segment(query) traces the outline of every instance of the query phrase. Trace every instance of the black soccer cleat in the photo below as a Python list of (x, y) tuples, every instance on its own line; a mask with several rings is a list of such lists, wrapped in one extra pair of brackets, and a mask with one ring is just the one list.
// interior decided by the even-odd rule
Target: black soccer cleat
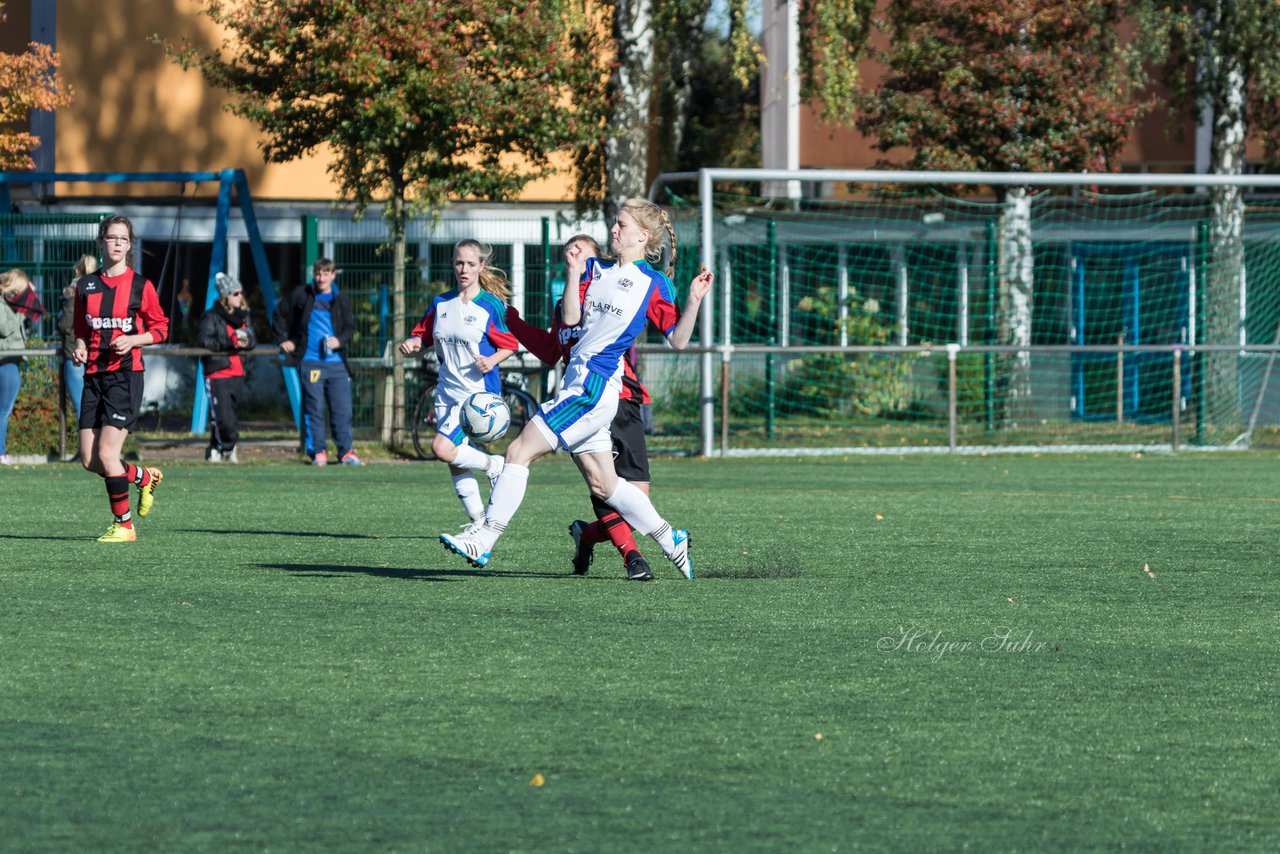
[(575, 520), (569, 527), (569, 532), (575, 544), (575, 552), (572, 559), (572, 572), (577, 575), (586, 575), (593, 560), (593, 544), (583, 540), (583, 534), (588, 526), (587, 522), (580, 520)]
[(637, 581), (650, 581), (654, 580), (654, 576), (649, 565), (646, 560), (639, 552), (635, 552), (627, 559), (625, 564), (628, 580)]

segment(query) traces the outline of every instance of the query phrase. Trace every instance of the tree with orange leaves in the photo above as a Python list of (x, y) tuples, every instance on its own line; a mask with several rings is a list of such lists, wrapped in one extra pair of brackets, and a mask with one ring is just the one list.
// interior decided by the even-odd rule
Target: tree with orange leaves
[[(52, 110), (70, 104), (73, 92), (58, 76), (59, 57), (47, 44), (31, 43), (26, 53), (16, 54), (0, 53), (0, 170), (31, 170), (36, 165), (30, 154), (41, 144), (39, 138), (23, 128), (29, 127), (29, 113), (33, 110)], [(7, 18), (0, 1), (0, 23)]]

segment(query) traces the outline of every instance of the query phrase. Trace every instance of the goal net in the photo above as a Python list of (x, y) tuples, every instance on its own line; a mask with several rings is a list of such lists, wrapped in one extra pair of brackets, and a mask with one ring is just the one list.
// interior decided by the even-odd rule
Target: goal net
[(1280, 333), (1280, 177), (1120, 175), (991, 175), (867, 172), (705, 170), (659, 178), (657, 200), (672, 207), (682, 248), (675, 280), (681, 293), (702, 263), (716, 271), (718, 284), (704, 305), (699, 353), (677, 357), (651, 345), (643, 357), (659, 424), (699, 426), (703, 453), (835, 453), (938, 449), (1240, 447), (1276, 440), (1280, 414), (1280, 377), (1273, 370)]

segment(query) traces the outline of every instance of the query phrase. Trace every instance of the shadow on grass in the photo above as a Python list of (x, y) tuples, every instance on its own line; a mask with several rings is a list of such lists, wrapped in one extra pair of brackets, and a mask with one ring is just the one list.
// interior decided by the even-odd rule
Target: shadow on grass
[(88, 535), (86, 534), (63, 536), (24, 535), (6, 534), (0, 534), (0, 540), (49, 541), (86, 542), (90, 542), (96, 539), (96, 535)]
[(325, 578), (335, 578), (353, 574), (362, 574), (374, 577), (407, 580), (441, 581), (466, 577), (543, 578), (549, 577), (542, 573), (465, 568), (455, 569), (421, 569), (319, 564), (292, 564), (271, 563), (251, 565), (264, 569), (275, 569), (308, 577)]
[(238, 529), (200, 529), (184, 528), (175, 530), (181, 533), (255, 535), (278, 537), (284, 535), (291, 537), (304, 537), (346, 539), (393, 539), (393, 537), (384, 537), (355, 533), (345, 533), (321, 531), (294, 531)]

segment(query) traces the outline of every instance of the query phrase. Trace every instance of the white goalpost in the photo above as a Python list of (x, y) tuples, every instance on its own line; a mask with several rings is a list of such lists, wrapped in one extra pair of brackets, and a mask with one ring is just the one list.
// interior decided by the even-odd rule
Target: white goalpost
[[(1280, 422), (1280, 390), (1270, 379), (1280, 340), (1280, 176), (918, 172), (734, 169), (706, 169), (658, 176), (649, 198), (672, 207), (687, 231), (696, 230), (701, 264), (717, 274), (717, 287), (702, 306), (695, 395), (692, 365), (645, 346), (661, 407), (695, 404), (701, 454), (708, 456), (938, 452), (1215, 449), (1247, 446)], [(766, 187), (802, 187), (801, 197), (765, 197)], [(696, 206), (673, 195), (676, 188), (696, 187)], [(1223, 226), (1219, 212), (1234, 205), (1236, 231)]]

